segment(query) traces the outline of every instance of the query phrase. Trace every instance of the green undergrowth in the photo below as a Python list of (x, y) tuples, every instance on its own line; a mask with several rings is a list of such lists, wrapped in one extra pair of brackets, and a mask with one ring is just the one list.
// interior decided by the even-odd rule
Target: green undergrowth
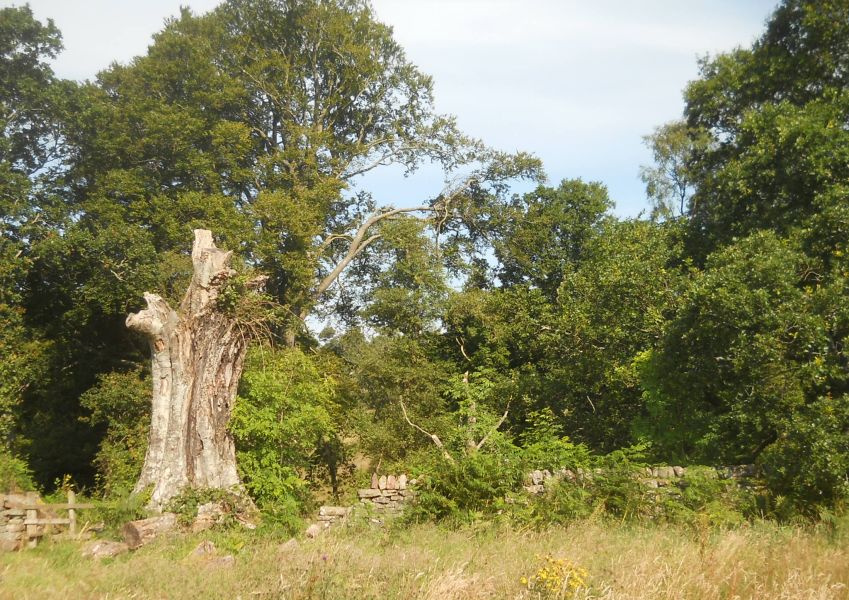
[(620, 522), (649, 522), (679, 524), (698, 527), (705, 525), (728, 527), (767, 517), (788, 521), (775, 511), (776, 502), (758, 480), (737, 481), (719, 478), (715, 469), (708, 467), (688, 467), (685, 477), (660, 481), (660, 488), (648, 477), (640, 448), (616, 452), (606, 456), (591, 456), (579, 447), (574, 447), (571, 456), (563, 456), (572, 474), (583, 473), (576, 478), (554, 477), (546, 480), (543, 494), (530, 494), (524, 489), (530, 469), (535, 466), (520, 449), (512, 453), (464, 455), (453, 461), (439, 460), (420, 464), (416, 472), (419, 484), (416, 499), (403, 517), (409, 522), (421, 523), (433, 521), (457, 527), (483, 520), (491, 520), (538, 528), (589, 518), (600, 518)]

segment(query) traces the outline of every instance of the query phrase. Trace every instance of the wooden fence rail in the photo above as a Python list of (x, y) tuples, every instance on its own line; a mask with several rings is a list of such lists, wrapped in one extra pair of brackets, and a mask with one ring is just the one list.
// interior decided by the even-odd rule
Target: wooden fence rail
[[(74, 491), (68, 491), (68, 502), (59, 504), (47, 504), (31, 502), (12, 502), (7, 509), (14, 511), (25, 511), (25, 517), (24, 524), (26, 528), (26, 545), (31, 548), (36, 546), (39, 538), (43, 533), (44, 526), (67, 525), (70, 534), (75, 534), (77, 530), (77, 511), (94, 508), (94, 504), (77, 503)], [(67, 510), (68, 518), (39, 518), (38, 513), (40, 511), (48, 513), (60, 510)]]

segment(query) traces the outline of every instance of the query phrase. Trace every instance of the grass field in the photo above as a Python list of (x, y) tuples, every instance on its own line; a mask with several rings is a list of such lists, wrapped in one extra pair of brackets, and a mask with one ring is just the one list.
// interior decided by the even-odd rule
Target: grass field
[[(473, 599), (494, 598), (703, 598), (824, 599), (849, 597), (849, 542), (842, 535), (762, 523), (732, 530), (703, 530), (681, 527), (640, 527), (581, 521), (569, 527), (525, 532), (491, 526), (451, 531), (427, 524), (404, 529), (374, 529), (364, 525), (338, 528), (311, 540), (299, 540), (297, 544), (263, 533), (232, 530), (160, 539), (136, 552), (100, 562), (81, 557), (78, 542), (46, 542), (37, 549), (0, 556), (0, 599), (104, 599), (319, 598), (343, 600), (373, 598)], [(587, 570), (586, 587), (546, 596), (527, 588), (521, 578), (532, 578), (543, 565), (547, 554)], [(208, 559), (187, 557), (195, 546), (206, 538), (213, 541), (221, 554), (234, 554), (233, 566), (215, 566)]]

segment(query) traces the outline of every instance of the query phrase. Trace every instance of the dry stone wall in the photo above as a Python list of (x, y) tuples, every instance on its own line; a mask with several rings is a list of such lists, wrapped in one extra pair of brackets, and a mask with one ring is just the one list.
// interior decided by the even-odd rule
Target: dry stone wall
[[(583, 469), (579, 468), (574, 470), (568, 469), (563, 469), (552, 472), (548, 470), (534, 470), (528, 475), (524, 489), (531, 494), (540, 494), (544, 492), (547, 484), (562, 481), (579, 484), (583, 482), (591, 481), (594, 476), (602, 473), (603, 469)], [(660, 488), (674, 485), (679, 481), (686, 478), (688, 468), (680, 466), (657, 466), (646, 467), (640, 475), (640, 479), (648, 488)], [(715, 467), (713, 471), (718, 479), (730, 479), (742, 483), (758, 475), (755, 465), (738, 465), (734, 466)]]
[(405, 503), (412, 499), (415, 494), (412, 488), (416, 483), (416, 479), (410, 480), (406, 474), (377, 476), (379, 475), (373, 474), (370, 487), (358, 490), (358, 497), (361, 504), (372, 507), (374, 510), (386, 512), (397, 512), (402, 510)]
[[(40, 503), (38, 495), (34, 493), (12, 494), (0, 495), (0, 551), (12, 551), (21, 549), (26, 547), (31, 537), (44, 535), (43, 526), (36, 526), (28, 532), (26, 522), (27, 510), (18, 507), (22, 505), (29, 505)], [(46, 515), (41, 511), (37, 511), (38, 518), (44, 517)]]

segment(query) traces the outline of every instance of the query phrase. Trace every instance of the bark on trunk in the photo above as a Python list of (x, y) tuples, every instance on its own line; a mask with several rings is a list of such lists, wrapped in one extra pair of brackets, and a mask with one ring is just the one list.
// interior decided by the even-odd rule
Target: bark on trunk
[(209, 230), (196, 230), (192, 255), (194, 271), (192, 280), (178, 311), (174, 310), (159, 295), (144, 293), (148, 309), (129, 315), (126, 320), (127, 326), (146, 335), (150, 342), (152, 358), (153, 397), (149, 444), (140, 478), (134, 490), (138, 493), (152, 486), (151, 508), (159, 509), (186, 487), (209, 488), (231, 488), (239, 485), (233, 440), (227, 428), (247, 349), (247, 341), (234, 320), (216, 309), (215, 300), (222, 285), (234, 273), (229, 267), (231, 253), (216, 248)]

